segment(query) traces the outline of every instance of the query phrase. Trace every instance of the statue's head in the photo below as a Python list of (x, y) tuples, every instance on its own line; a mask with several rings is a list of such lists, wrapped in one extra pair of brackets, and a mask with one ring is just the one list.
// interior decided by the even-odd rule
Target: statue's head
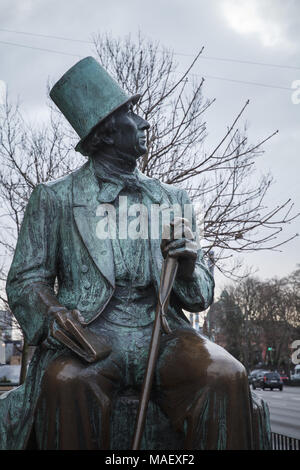
[(85, 155), (91, 156), (102, 149), (106, 150), (114, 148), (124, 153), (132, 155), (135, 159), (142, 155), (146, 152), (146, 144), (145, 131), (149, 126), (148, 122), (137, 115), (132, 108), (138, 102), (140, 95), (128, 96), (97, 61), (90, 56), (77, 63), (63, 75), (50, 91), (50, 96), (81, 138), (75, 149)]
[(130, 101), (118, 109), (92, 130), (90, 134), (82, 145), (83, 153), (87, 155), (92, 156), (102, 151), (110, 153), (114, 149), (118, 152), (124, 153), (136, 159), (147, 152), (146, 139), (146, 135), (145, 131), (150, 127), (148, 122), (139, 116), (134, 111), (134, 104)]

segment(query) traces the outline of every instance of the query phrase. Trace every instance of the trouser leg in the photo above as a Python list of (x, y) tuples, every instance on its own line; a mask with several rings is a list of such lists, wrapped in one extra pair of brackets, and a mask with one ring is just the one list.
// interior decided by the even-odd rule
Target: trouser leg
[(245, 370), (241, 363), (235, 359), (221, 347), (205, 339), (192, 330), (185, 329), (176, 331), (170, 335), (163, 338), (160, 356), (158, 361), (157, 378), (159, 393), (159, 403), (163, 410), (169, 417), (175, 429), (185, 430), (186, 438), (184, 449), (252, 449), (251, 404), (249, 398), (249, 389), (247, 377)]
[(118, 386), (120, 379), (120, 373), (118, 367), (109, 358), (99, 363), (92, 365), (88, 365), (71, 355), (67, 354), (57, 359), (50, 364), (44, 375), (42, 382), (41, 394), (39, 399), (36, 416), (36, 432), (39, 449), (66, 449), (70, 450), (81, 449), (109, 449), (109, 444), (111, 405), (111, 400)]

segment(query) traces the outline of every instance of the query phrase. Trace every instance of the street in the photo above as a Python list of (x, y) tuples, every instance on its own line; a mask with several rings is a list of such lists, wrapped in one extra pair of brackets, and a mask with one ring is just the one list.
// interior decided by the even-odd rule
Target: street
[(272, 391), (268, 389), (264, 391), (260, 389), (255, 390), (256, 395), (265, 400), (268, 404), (270, 412), (271, 428), (272, 432), (273, 432), (300, 439), (300, 387), (296, 387), (284, 386), (283, 391), (275, 390)]

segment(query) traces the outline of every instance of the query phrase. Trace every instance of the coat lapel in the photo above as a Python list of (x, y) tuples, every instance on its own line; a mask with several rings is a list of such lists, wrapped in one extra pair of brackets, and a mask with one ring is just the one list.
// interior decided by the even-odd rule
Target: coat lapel
[(88, 161), (73, 177), (73, 212), (75, 221), (81, 237), (93, 260), (100, 271), (113, 287), (115, 283), (114, 265), (112, 248), (110, 238), (99, 239), (96, 234), (97, 224), (100, 218), (96, 216), (96, 211), (99, 204), (97, 197), (99, 193), (99, 186), (96, 179), (91, 161)]
[[(162, 191), (160, 183), (157, 180), (149, 178), (144, 175), (140, 175), (145, 187), (147, 184), (148, 192), (147, 197), (148, 219), (148, 233), (150, 238), (149, 240), (151, 259), (151, 264), (153, 276), (156, 282), (155, 287), (158, 294), (163, 262), (163, 258), (161, 250), (162, 232), (162, 220), (161, 216), (155, 217), (151, 214), (151, 208), (153, 203), (159, 205), (159, 210), (165, 209), (171, 205), (169, 198), (166, 196), (164, 191)], [(157, 225), (153, 230), (153, 224)]]
[(159, 222), (158, 237), (153, 239), (151, 235), (152, 231), (151, 225), (152, 227), (153, 220), (151, 220), (151, 205), (156, 204), (160, 205), (164, 203), (169, 206), (169, 200), (165, 201), (163, 197), (163, 193), (160, 182), (155, 179), (148, 177), (139, 171), (138, 172), (138, 177), (140, 181), (145, 189), (145, 193), (147, 197), (148, 221), (148, 231), (151, 258), (152, 272), (156, 282), (155, 286), (158, 293), (160, 283), (160, 279), (162, 267), (163, 259), (160, 246), (161, 242), (161, 221)]
[[(115, 282), (115, 275), (113, 255), (111, 240), (109, 238), (103, 239), (99, 239), (96, 234), (96, 230), (99, 219), (96, 214), (97, 207), (102, 202), (99, 186), (94, 171), (93, 165), (91, 159), (73, 175), (73, 211), (75, 222), (81, 237), (93, 260), (100, 271), (114, 288)], [(150, 178), (138, 171), (138, 177), (145, 189), (148, 200), (148, 204), (149, 230), (151, 226), (150, 214), (151, 216), (151, 203), (159, 204), (163, 202), (169, 206), (170, 202), (168, 199), (164, 200), (160, 183), (154, 179)], [(159, 285), (163, 259), (160, 248), (161, 238), (161, 226), (159, 227), (160, 236), (157, 240), (150, 237), (150, 248), (153, 265), (153, 273), (156, 279), (157, 284)], [(101, 195), (107, 201), (107, 193)]]

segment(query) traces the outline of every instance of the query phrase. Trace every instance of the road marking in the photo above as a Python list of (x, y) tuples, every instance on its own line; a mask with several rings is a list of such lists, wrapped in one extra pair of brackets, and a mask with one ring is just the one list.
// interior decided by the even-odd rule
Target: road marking
[(281, 399), (282, 397), (281, 395), (273, 394), (265, 392), (261, 392), (261, 394), (259, 394), (259, 396), (265, 398), (265, 399), (270, 398), (277, 398)]
[(300, 401), (300, 396), (294, 396), (280, 395), (276, 393), (270, 394), (272, 393), (262, 392), (256, 392), (259, 397), (264, 398), (267, 400), (268, 398), (275, 399), (282, 399), (290, 401), (294, 400), (299, 401)]

